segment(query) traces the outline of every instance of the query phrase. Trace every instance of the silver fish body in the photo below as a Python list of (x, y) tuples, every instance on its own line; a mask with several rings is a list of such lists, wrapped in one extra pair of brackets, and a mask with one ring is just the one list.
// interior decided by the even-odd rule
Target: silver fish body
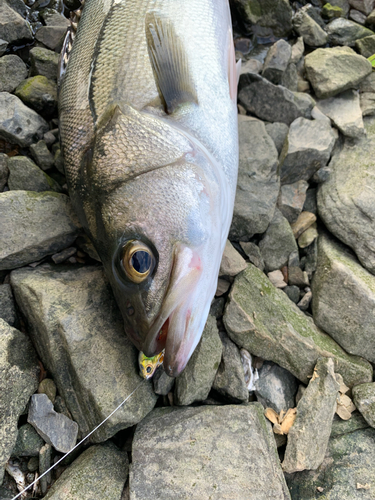
[(176, 376), (182, 371), (200, 339), (216, 288), (218, 271), (232, 216), (237, 176), (238, 153), (235, 64), (229, 7), (226, 0), (86, 0), (66, 70), (61, 83), (59, 102), (61, 139), (67, 179), (72, 202), (102, 261), (124, 319), (125, 331), (139, 350), (151, 357), (165, 349), (164, 368), (169, 375)]

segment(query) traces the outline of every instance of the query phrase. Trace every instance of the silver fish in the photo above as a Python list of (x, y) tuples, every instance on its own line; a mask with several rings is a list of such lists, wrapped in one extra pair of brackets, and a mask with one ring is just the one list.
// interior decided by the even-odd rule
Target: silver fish
[(217, 275), (232, 216), (237, 176), (238, 152), (236, 95), (237, 79), (228, 0), (86, 0), (73, 44), (63, 58), (68, 63), (60, 85), (59, 109), (62, 149), (71, 199), (83, 226), (91, 238), (104, 266), (123, 316), (125, 331), (139, 350), (150, 358), (165, 349), (164, 368), (169, 375), (176, 376), (183, 370), (200, 339), (217, 285)]

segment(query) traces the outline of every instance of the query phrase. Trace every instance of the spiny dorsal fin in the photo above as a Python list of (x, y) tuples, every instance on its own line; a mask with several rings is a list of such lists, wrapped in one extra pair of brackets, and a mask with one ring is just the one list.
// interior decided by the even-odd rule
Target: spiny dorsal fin
[(164, 102), (167, 114), (172, 114), (181, 104), (188, 103), (197, 103), (197, 99), (194, 82), (192, 80), (187, 58), (183, 45), (176, 33), (172, 23), (166, 18), (164, 18), (153, 12), (146, 15), (146, 34), (150, 59), (153, 69), (157, 86)]

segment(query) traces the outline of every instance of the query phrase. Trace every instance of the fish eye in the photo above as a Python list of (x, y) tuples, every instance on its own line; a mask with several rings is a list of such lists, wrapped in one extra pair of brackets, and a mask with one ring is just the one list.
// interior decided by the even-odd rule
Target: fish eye
[(147, 365), (146, 371), (148, 374), (151, 373), (152, 369), (150, 365), (148, 367)]
[(143, 242), (136, 240), (129, 241), (124, 247), (122, 254), (122, 261), (123, 267), (128, 278), (135, 283), (141, 283), (150, 275), (154, 268), (155, 264), (155, 258), (150, 248)]

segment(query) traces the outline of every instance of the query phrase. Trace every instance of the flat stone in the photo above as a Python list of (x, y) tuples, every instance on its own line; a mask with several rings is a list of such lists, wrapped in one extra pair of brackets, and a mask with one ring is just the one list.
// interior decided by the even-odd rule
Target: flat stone
[(261, 0), (235, 0), (235, 5), (238, 10), (242, 20), (247, 24), (252, 25), (256, 24), (261, 27), (267, 28), (271, 28), (276, 37), (281, 37), (287, 36), (292, 31), (292, 10), (288, 0), (273, 0), (272, 2), (266, 3)]
[(259, 247), (255, 244), (251, 242), (240, 242), (240, 245), (244, 252), (248, 257), (250, 262), (260, 269), (262, 272), (264, 269), (264, 263)]
[(375, 382), (364, 384), (357, 385), (353, 389), (353, 401), (358, 410), (359, 410), (366, 421), (371, 427), (375, 428)]
[(240, 117), (239, 122), (239, 170), (233, 218), (229, 236), (232, 240), (248, 239), (255, 234), (264, 232), (268, 226), (273, 216), (279, 191), (278, 158), (276, 147), (266, 131), (264, 123), (249, 117)]
[(266, 361), (258, 371), (259, 377), (255, 384), (255, 394), (259, 402), (266, 408), (272, 408), (279, 414), (283, 409), (285, 412), (290, 408), (295, 408), (295, 396), (299, 386), (297, 379), (288, 371), (274, 363)]
[(31, 27), (29, 23), (18, 13), (10, 7), (6, 1), (2, 1), (0, 5), (0, 39), (4, 40), (9, 43), (19, 42), (26, 41), (32, 41), (33, 37)]
[(196, 401), (202, 401), (207, 398), (216, 375), (221, 360), (222, 352), (222, 343), (219, 336), (215, 318), (209, 316), (204, 330), (201, 339), (183, 372), (175, 379), (175, 401), (177, 405), (188, 405)]
[(300, 117), (293, 122), (290, 127), (287, 139), (280, 157), (281, 172), (280, 173), (282, 184), (292, 184), (301, 180), (309, 180), (315, 172), (327, 164), (331, 155), (336, 139), (335, 135), (331, 127), (327, 122), (320, 120), (310, 120)]
[(24, 105), (20, 99), (14, 95), (4, 92), (0, 92), (0, 108), (2, 111), (0, 118), (0, 137), (8, 141), (13, 144), (17, 144), (22, 147), (27, 147), (43, 137), (44, 133), (48, 131), (48, 125), (46, 121), (34, 111)]
[(4, 468), (10, 457), (13, 449), (16, 443), (18, 430), (17, 426), (19, 417), (23, 413), (31, 395), (35, 392), (38, 382), (38, 376), (39, 370), (35, 353), (29, 338), (24, 334), (8, 325), (4, 320), (0, 319), (0, 444), (0, 485), (4, 476)]
[(315, 103), (311, 96), (300, 92), (293, 92), (281, 86), (275, 85), (259, 75), (249, 73), (240, 76), (239, 87), (239, 100), (246, 110), (256, 115), (260, 119), (271, 122), (282, 122), (289, 125), (300, 116), (310, 118), (312, 109)]
[(262, 76), (268, 80), (276, 85), (281, 84), (283, 75), (287, 68), (291, 57), (292, 50), (290, 44), (285, 41), (281, 39), (271, 46), (267, 54), (264, 64), (262, 72)]
[(10, 285), (8, 284), (0, 285), (0, 318), (7, 322), (10, 326), (17, 327), (18, 325), (18, 319), (17, 315), (14, 301)]
[(314, 367), (319, 357), (330, 357), (334, 358), (336, 372), (342, 375), (346, 384), (351, 387), (359, 383), (371, 382), (372, 378), (372, 369), (371, 364), (361, 358), (349, 355), (332, 339), (316, 327), (314, 323), (290, 301), (284, 292), (274, 287), (263, 273), (249, 263), (248, 268), (235, 278), (229, 297), (223, 319), (228, 335), (240, 348), (244, 348), (253, 354), (267, 360), (273, 361), (290, 372), (302, 382), (306, 384), (313, 373)]
[(26, 105), (32, 108), (36, 111), (46, 116), (49, 116), (54, 113), (57, 108), (57, 84), (51, 80), (49, 80), (44, 76), (38, 75), (24, 80), (17, 88), (15, 92), (16, 96), (20, 98)]
[(361, 111), (363, 116), (370, 116), (375, 114), (375, 93), (371, 93), (370, 92), (366, 93), (361, 93), (360, 96), (360, 103)]
[(305, 231), (299, 236), (298, 241), (298, 246), (301, 248), (305, 248), (309, 246), (318, 236), (317, 226), (315, 222)]
[(230, 276), (234, 277), (242, 271), (247, 267), (246, 261), (227, 239), (222, 258), (219, 272), (219, 276)]
[[(29, 330), (43, 364), (53, 377), (60, 394), (64, 399), (74, 419), (78, 424), (81, 432), (84, 436), (93, 429), (119, 405), (124, 398), (134, 390), (141, 380), (138, 374), (138, 352), (124, 333), (122, 316), (119, 311), (107, 280), (101, 267), (87, 266), (76, 269), (43, 265), (33, 269), (26, 268), (15, 271), (10, 276), (17, 303), (30, 326)], [(126, 404), (117, 411), (113, 417), (94, 433), (91, 439), (95, 442), (105, 441), (122, 429), (136, 424), (154, 407), (157, 398), (153, 392), (151, 382), (144, 382)]]
[(288, 134), (289, 127), (285, 124), (280, 122), (273, 123), (266, 123), (265, 126), (267, 133), (273, 141), (279, 154), (281, 153), (286, 138)]
[(61, 49), (65, 35), (67, 30), (67, 26), (43, 26), (38, 29), (36, 33), (35, 38), (49, 49), (59, 51)]
[(39, 452), (42, 446), (45, 444), (44, 441), (29, 423), (28, 423), (21, 426), (18, 431), (16, 443), (13, 449), (12, 454), (13, 457), (24, 457), (22, 456), (30, 457), (34, 456), (35, 457), (39, 456)]
[(137, 427), (134, 438), (132, 453), (132, 465), (130, 473), (130, 500), (154, 500), (162, 498), (188, 498), (192, 500), (234, 498), (238, 499), (257, 500), (269, 498), (280, 500), (289, 500), (289, 493), (285, 485), (270, 425), (266, 423), (262, 406), (256, 403), (242, 405), (210, 406), (178, 409), (159, 408), (150, 413)]
[(302, 37), (305, 44), (309, 46), (316, 47), (322, 46), (326, 44), (328, 40), (328, 35), (319, 25), (307, 12), (308, 6), (305, 6), (297, 11), (293, 18), (293, 26), (298, 35)]
[(310, 227), (316, 220), (316, 215), (312, 213), (303, 211), (300, 215), (299, 215), (297, 219), (291, 226), (293, 232), (294, 238), (298, 239), (300, 235)]
[(349, 0), (349, 2), (351, 6), (367, 15), (371, 13), (371, 11), (375, 8), (375, 4), (374, 0)]
[(8, 160), (9, 175), (8, 182), (8, 186), (10, 190), (21, 190), (37, 192), (52, 191), (61, 192), (60, 185), (44, 172), (27, 157), (23, 156), (14, 156)]
[(25, 191), (9, 191), (0, 195), (0, 217), (3, 229), (0, 233), (0, 269), (13, 269), (40, 260), (47, 255), (51, 255), (72, 244), (78, 234), (80, 228), (67, 196), (62, 194), (51, 192), (38, 193)]
[(320, 185), (318, 191), (318, 204), (319, 214), (327, 227), (334, 235), (353, 249), (362, 265), (375, 275), (375, 178), (373, 174), (373, 151), (375, 136), (375, 116), (365, 117), (365, 126), (367, 133), (367, 137), (360, 138), (355, 145), (344, 144), (343, 148), (338, 153), (334, 155), (329, 165), (331, 174), (327, 182)]
[(312, 285), (312, 290), (314, 295), (313, 312), (315, 323), (325, 331), (341, 345), (347, 352), (365, 357), (370, 361), (375, 362), (375, 342), (373, 324), (373, 319), (375, 308), (375, 277), (363, 268), (349, 249), (332, 238), (328, 234), (324, 234), (319, 238), (318, 247), (318, 264)]
[(335, 47), (331, 48), (318, 49), (305, 56), (305, 65), (307, 77), (313, 87), (317, 97), (323, 99), (334, 96), (346, 90), (353, 88), (357, 88), (360, 82), (371, 73), (372, 69), (371, 64), (366, 58), (357, 54), (348, 47)]
[(309, 186), (309, 184), (305, 181), (301, 180), (296, 182), (292, 184), (288, 184), (281, 186), (280, 195), (278, 201), (278, 207), (282, 214), (287, 219), (290, 224), (296, 221), (303, 208), (305, 202), (306, 196), (306, 192)]
[(55, 52), (42, 47), (33, 47), (30, 51), (30, 68), (31, 76), (41, 75), (46, 77), (47, 79), (56, 81), (57, 77), (59, 55)]
[(27, 68), (25, 64), (19, 56), (13, 55), (7, 55), (0, 58), (0, 92), (13, 92), (18, 85), (26, 78), (27, 74)]
[(345, 46), (354, 47), (356, 40), (360, 39), (365, 37), (374, 35), (374, 32), (354, 22), (344, 18), (338, 18), (329, 23), (326, 29), (329, 38), (329, 42), (333, 45), (340, 45)]
[(47, 170), (54, 165), (54, 156), (50, 152), (44, 140), (40, 140), (35, 144), (30, 145), (30, 151), (35, 161), (42, 170)]
[(287, 283), (284, 281), (284, 277), (283, 273), (279, 270), (277, 270), (267, 273), (267, 275), (272, 284), (277, 288), (281, 289), (286, 287)]
[(75, 460), (71, 466), (66, 469), (52, 486), (45, 497), (45, 500), (91, 500), (120, 500), (121, 496), (127, 476), (128, 476), (129, 464), (126, 452), (119, 450), (113, 443), (109, 442), (105, 444), (93, 446), (86, 450)]

